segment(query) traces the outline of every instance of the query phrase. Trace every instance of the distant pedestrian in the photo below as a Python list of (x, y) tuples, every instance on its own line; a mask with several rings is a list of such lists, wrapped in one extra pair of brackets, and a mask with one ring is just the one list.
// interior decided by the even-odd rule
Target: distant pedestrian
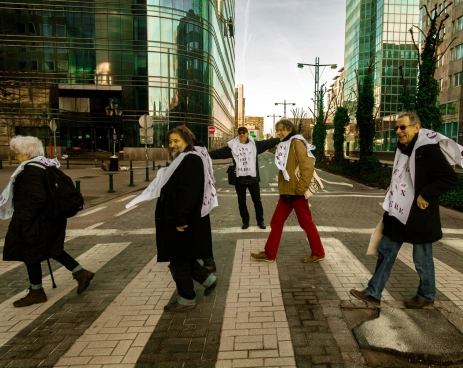
[[(275, 162), (279, 170), (278, 181), (279, 199), (270, 224), (271, 230), (263, 252), (251, 254), (252, 258), (261, 261), (274, 262), (278, 251), (285, 221), (294, 208), (300, 226), (306, 233), (312, 252), (310, 256), (305, 257), (302, 261), (306, 263), (316, 262), (324, 260), (325, 252), (318, 231), (312, 217), (307, 200), (304, 195), (310, 185), (314, 172), (314, 165), (315, 159), (311, 151), (315, 147), (307, 143), (304, 137), (296, 133), (293, 123), (286, 119), (280, 119), (276, 125), (276, 132), (281, 140), (275, 153)], [(295, 171), (299, 165), (300, 178), (296, 178)]]
[(42, 286), (42, 278), (41, 261), (53, 258), (71, 271), (78, 284), (77, 295), (86, 290), (94, 276), (94, 273), (84, 269), (77, 261), (64, 250), (64, 241), (67, 222), (67, 218), (51, 218), (47, 212), (47, 205), (50, 200), (47, 195), (46, 168), (42, 165), (59, 167), (59, 161), (45, 158), (42, 143), (38, 138), (30, 136), (18, 136), (10, 140), (10, 146), (20, 164), (11, 177), (10, 182), (3, 192), (0, 198), (0, 219), (7, 219), (12, 217), (5, 240), (3, 255), (3, 261), (20, 261), (26, 264), (30, 283), (28, 295), (12, 303), (16, 307), (24, 307), (34, 304), (46, 302), (47, 297)]
[(184, 126), (179, 126), (168, 131), (168, 148), (173, 160), (169, 166), (159, 170), (155, 179), (142, 194), (129, 203), (126, 207), (130, 207), (142, 201), (158, 198), (155, 211), (157, 258), (158, 262), (170, 262), (170, 270), (177, 287), (179, 296), (176, 301), (165, 306), (163, 310), (176, 312), (196, 308), (196, 296), (193, 279), (205, 287), (204, 295), (208, 296), (213, 292), (218, 283), (217, 277), (207, 269), (199, 264), (198, 259), (205, 259), (213, 257), (212, 250), (212, 239), (209, 212), (218, 205), (214, 182), (208, 162), (207, 150), (203, 147), (194, 147), (194, 134)]
[(259, 184), (260, 180), (258, 160), (257, 156), (262, 153), (276, 146), (279, 142), (278, 138), (256, 141), (250, 136), (246, 127), (238, 127), (238, 136), (228, 142), (227, 146), (209, 152), (211, 159), (223, 159), (232, 158), (236, 169), (236, 181), (235, 188), (238, 198), (239, 211), (242, 221), (242, 229), (248, 229), (250, 218), (246, 203), (246, 190), (248, 189), (255, 208), (257, 224), (261, 229), (265, 229), (264, 217), (264, 213), (260, 195), (260, 188)]
[(361, 291), (353, 289), (349, 292), (356, 298), (379, 305), (383, 291), (403, 242), (413, 243), (413, 259), (420, 281), (416, 295), (412, 298), (404, 301), (405, 308), (418, 309), (433, 305), (436, 296), (435, 273), (432, 251), (432, 243), (442, 238), (442, 232), (439, 211), (439, 196), (458, 186), (458, 178), (451, 166), (457, 164), (463, 167), (463, 147), (458, 145), (452, 140), (438, 133), (422, 128), (420, 120), (415, 112), (403, 112), (398, 119), (394, 130), (398, 139), (390, 188), (383, 204), (384, 209), (382, 238), (378, 248), (379, 253), (374, 274), (370, 280), (366, 289)]

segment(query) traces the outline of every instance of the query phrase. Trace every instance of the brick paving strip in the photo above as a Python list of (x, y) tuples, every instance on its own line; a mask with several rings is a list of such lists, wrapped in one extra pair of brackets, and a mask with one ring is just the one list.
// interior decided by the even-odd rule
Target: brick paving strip
[(122, 291), (116, 298), (61, 358), (56, 364), (55, 367), (106, 364), (127, 364), (127, 366), (134, 366), (150, 336), (154, 330), (163, 312), (163, 308), (169, 301), (175, 288), (175, 284), (166, 263), (158, 263), (156, 255)]
[[(48, 301), (46, 302), (19, 309), (13, 306), (14, 301), (25, 295), (24, 293), (14, 296), (0, 304), (0, 330), (1, 334), (0, 343), (0, 347), (4, 345), (19, 332), (40, 316), (50, 307), (71, 291), (77, 287), (76, 283), (70, 275), (69, 271), (62, 266), (54, 274), (55, 280), (59, 287), (55, 289), (50, 288), (46, 290)], [(86, 268), (95, 272), (99, 270), (103, 265), (116, 256), (131, 243), (115, 243), (97, 244), (90, 250), (78, 257), (77, 261), (83, 264)], [(50, 276), (43, 278), (43, 283), (50, 283)]]
[(277, 266), (273, 263), (259, 262), (251, 259), (250, 252), (256, 252), (262, 249), (266, 239), (242, 239), (237, 241), (235, 254), (229, 289), (226, 301), (225, 313), (220, 340), (219, 352), (216, 366), (221, 368), (230, 367), (243, 367), (282, 366), (295, 367), (296, 365), (289, 327), (284, 308), (283, 303)]

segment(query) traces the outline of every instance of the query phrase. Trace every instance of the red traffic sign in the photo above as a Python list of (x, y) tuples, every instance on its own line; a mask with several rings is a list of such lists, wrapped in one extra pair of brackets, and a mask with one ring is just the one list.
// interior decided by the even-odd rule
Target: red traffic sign
[(215, 132), (215, 127), (213, 126), (209, 126), (208, 128), (209, 134), (214, 134)]

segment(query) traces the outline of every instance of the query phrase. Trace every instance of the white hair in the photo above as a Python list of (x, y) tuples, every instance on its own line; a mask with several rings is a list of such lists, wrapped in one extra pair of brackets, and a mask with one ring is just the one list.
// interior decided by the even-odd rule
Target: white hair
[(44, 149), (41, 141), (37, 137), (29, 136), (16, 136), (10, 140), (10, 148), (15, 151), (23, 155), (29, 156), (29, 158), (33, 158), (39, 156), (44, 156)]

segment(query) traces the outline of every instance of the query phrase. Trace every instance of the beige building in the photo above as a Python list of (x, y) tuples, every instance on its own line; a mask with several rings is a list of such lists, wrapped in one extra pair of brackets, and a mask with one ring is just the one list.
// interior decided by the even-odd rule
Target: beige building
[(264, 129), (264, 117), (250, 116), (246, 116), (245, 119), (245, 125), (246, 127), (250, 126), (254, 126), (256, 129), (260, 129), (263, 133)]
[[(441, 109), (444, 125), (443, 123), (442, 133), (453, 139), (460, 144), (463, 144), (463, 121), (462, 105), (463, 45), (463, 4), (459, 1), (451, 2), (447, 1), (427, 0), (420, 0), (420, 6), (426, 5), (428, 9), (433, 9), (436, 5), (439, 12), (446, 4), (451, 4), (446, 11), (449, 16), (444, 22), (444, 32), (445, 34), (443, 42), (440, 46), (438, 52), (441, 53), (448, 49), (444, 55), (438, 62), (438, 66), (434, 77), (439, 83), (441, 91), (437, 101), (441, 104)], [(420, 15), (420, 26), (426, 34), (429, 27), (426, 12), (422, 11)]]

